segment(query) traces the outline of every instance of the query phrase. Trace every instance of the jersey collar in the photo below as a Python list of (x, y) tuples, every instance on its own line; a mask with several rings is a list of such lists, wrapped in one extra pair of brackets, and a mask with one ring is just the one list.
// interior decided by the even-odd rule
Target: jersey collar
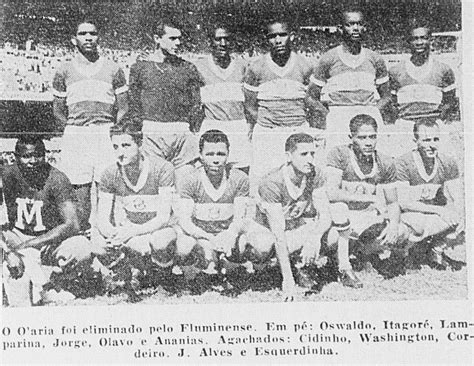
[(439, 161), (438, 157), (435, 158), (433, 170), (431, 174), (429, 176), (427, 173), (420, 154), (418, 150), (415, 148), (412, 152), (413, 157), (417, 170), (421, 177), (425, 182), (428, 182), (432, 180), (437, 173), (439, 166)]
[(412, 63), (410, 59), (408, 59), (405, 63), (405, 68), (408, 75), (414, 79), (418, 81), (420, 81), (426, 78), (430, 73), (432, 69), (433, 65), (433, 60), (431, 56), (429, 56), (427, 62), (424, 64), (420, 66), (416, 66)]
[(357, 68), (358, 67), (363, 63), (366, 58), (366, 49), (362, 46), (360, 53), (357, 55), (353, 55), (345, 51), (342, 45), (341, 45), (336, 48), (336, 51), (341, 61), (347, 66), (353, 69)]
[(275, 63), (271, 57), (270, 53), (267, 53), (266, 56), (268, 65), (272, 72), (276, 74), (280, 77), (284, 77), (287, 73), (293, 69), (295, 62), (295, 53), (292, 51), (288, 60), (286, 64), (282, 67)]
[(132, 190), (133, 192), (138, 193), (144, 186), (146, 182), (150, 172), (150, 166), (148, 158), (147, 159), (144, 155), (142, 162), (142, 168), (138, 179), (136, 184), (134, 185), (132, 184), (127, 175), (125, 171), (121, 165), (119, 165), (120, 174), (121, 174), (124, 180), (126, 186)]
[(214, 202), (218, 201), (223, 195), (225, 191), (227, 188), (228, 182), (227, 175), (228, 174), (224, 173), (220, 186), (216, 189), (211, 182), (205, 171), (204, 167), (203, 166), (200, 173), (201, 177), (201, 181), (203, 185), (204, 190)]
[(372, 170), (367, 174), (364, 174), (361, 169), (358, 162), (357, 158), (352, 148), (349, 149), (350, 152), (349, 157), (350, 157), (350, 161), (355, 173), (358, 177), (359, 179), (363, 180), (367, 179), (372, 178), (374, 177), (378, 170), (378, 166), (375, 152), (372, 154), (373, 164)]
[(222, 79), (226, 80), (227, 79), (228, 79), (234, 70), (235, 66), (235, 63), (232, 57), (230, 63), (227, 68), (224, 69), (222, 68), (214, 62), (212, 55), (210, 55), (212, 54), (208, 55), (208, 63), (211, 70), (214, 73)]
[(76, 56), (73, 60), (73, 65), (77, 72), (87, 77), (91, 77), (97, 74), (101, 71), (104, 61), (104, 57), (99, 57), (95, 62), (91, 62), (86, 59), (79, 51)]
[(283, 175), (285, 184), (287, 188), (288, 192), (290, 196), (293, 200), (296, 200), (301, 197), (306, 187), (307, 182), (307, 178), (308, 177), (304, 176), (300, 187), (297, 186), (291, 181), (289, 169), (290, 169), (289, 165), (284, 165), (282, 171), (283, 169)]

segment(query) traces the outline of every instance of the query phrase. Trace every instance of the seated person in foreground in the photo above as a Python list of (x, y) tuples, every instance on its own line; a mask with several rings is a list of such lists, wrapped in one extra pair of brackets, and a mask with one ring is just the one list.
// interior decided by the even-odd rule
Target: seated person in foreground
[[(307, 267), (319, 259), (321, 242), (327, 232), (328, 247), (337, 246), (337, 254), (339, 274), (339, 278), (344, 286), (359, 288), (363, 286), (353, 271), (350, 264), (348, 250), (349, 226), (347, 222), (335, 222), (333, 226), (329, 202), (324, 186), (325, 179), (321, 170), (314, 165), (315, 146), (313, 138), (309, 135), (301, 133), (290, 135), (286, 141), (285, 148), (287, 156), (287, 163), (267, 174), (262, 180), (259, 186), (259, 195), (260, 199), (257, 212), (257, 221), (269, 229), (275, 237), (275, 248), (283, 278), (282, 288), (287, 297), (291, 298), (299, 285), (308, 289), (316, 284), (309, 274)], [(289, 256), (294, 254), (302, 258), (297, 267), (297, 280), (293, 277)], [(259, 243), (261, 252), (272, 248), (262, 248), (263, 243)]]
[(383, 230), (378, 237), (377, 247), (373, 247), (372, 243), (359, 243), (372, 246), (359, 248), (361, 253), (372, 254), (381, 254), (387, 250), (397, 248), (401, 249), (408, 236), (406, 227), (400, 224), (400, 208), (397, 200), (396, 181), (396, 169), (392, 158), (378, 152), (376, 148), (377, 142), (377, 121), (369, 115), (360, 114), (350, 120), (349, 126), (351, 143), (335, 147), (329, 151), (327, 159), (327, 191), (330, 201), (339, 205), (332, 210), (345, 210), (336, 214), (341, 215), (348, 215), (352, 231), (351, 236), (356, 240), (367, 229), (381, 223), (386, 223)]
[[(15, 148), (16, 163), (5, 168), (2, 176), (4, 197), (7, 209), (8, 223), (2, 228), (1, 239), (1, 246), (5, 260), (3, 268), (4, 274), (3, 286), (10, 306), (27, 306), (40, 303), (45, 292), (43, 286), (50, 280), (51, 270), (47, 271), (42, 265), (58, 267), (61, 272), (72, 272), (75, 266), (82, 264), (91, 258), (92, 245), (84, 236), (77, 236), (79, 229), (75, 194), (69, 179), (61, 172), (45, 161), (45, 145), (40, 136), (24, 135), (18, 139)], [(30, 295), (30, 283), (33, 288)]]
[(116, 164), (110, 166), (104, 171), (99, 184), (98, 209), (98, 228), (101, 235), (103, 248), (112, 247), (125, 249), (132, 267), (133, 275), (136, 280), (133, 285), (137, 288), (139, 275), (144, 276), (153, 263), (161, 267), (172, 268), (174, 261), (174, 242), (176, 238), (175, 232), (170, 223), (172, 194), (174, 189), (174, 169), (172, 164), (158, 157), (147, 156), (142, 154), (142, 134), (136, 124), (130, 123), (124, 123), (123, 125), (112, 127), (110, 132), (112, 144), (117, 156)]
[(465, 224), (463, 190), (456, 161), (448, 155), (443, 154), (438, 151), (440, 140), (440, 130), (437, 123), (427, 122), (421, 120), (416, 122), (413, 128), (414, 136), (417, 148), (399, 157), (396, 161), (399, 200), (402, 211), (401, 220), (412, 230), (411, 241), (419, 242), (430, 237), (430, 246), (428, 250), (429, 264), (434, 268), (441, 270), (449, 269), (460, 270), (466, 263), (452, 259), (446, 255), (447, 244), (445, 239), (456, 239), (464, 232)]

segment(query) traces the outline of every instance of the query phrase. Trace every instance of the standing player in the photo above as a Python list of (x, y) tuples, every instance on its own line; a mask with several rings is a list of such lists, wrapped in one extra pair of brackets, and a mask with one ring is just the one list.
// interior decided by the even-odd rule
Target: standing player
[(399, 200), (402, 210), (401, 220), (413, 231), (411, 240), (419, 242), (427, 238), (432, 239), (429, 254), (430, 265), (437, 269), (447, 269), (460, 270), (465, 263), (451, 259), (444, 253), (447, 248), (446, 238), (456, 239), (465, 229), (463, 189), (460, 179), (457, 163), (453, 158), (438, 151), (440, 140), (440, 129), (437, 124), (424, 121), (416, 121), (413, 131), (417, 148), (403, 155), (396, 160)]
[(396, 169), (392, 158), (379, 153), (376, 149), (377, 139), (377, 123), (373, 117), (366, 115), (357, 115), (351, 119), (349, 125), (351, 144), (338, 146), (330, 150), (327, 157), (327, 190), (330, 201), (343, 203), (347, 205), (352, 231), (356, 239), (366, 229), (387, 219), (388, 223), (379, 238), (379, 248), (361, 248), (362, 252), (381, 253), (388, 249), (395, 248), (395, 244), (402, 244), (408, 238), (406, 227), (400, 225), (400, 208), (397, 200), (396, 185)]
[(449, 66), (436, 60), (430, 53), (431, 47), (431, 30), (427, 27), (416, 23), (410, 32), (409, 43), (411, 51), (411, 57), (390, 69), (390, 77), (391, 87), (398, 110), (397, 121), (393, 127), (395, 134), (390, 138), (391, 146), (398, 149), (398, 155), (411, 150), (411, 135), (414, 123), (421, 118), (433, 122), (437, 120), (449, 123), (446, 119), (455, 104), (455, 74)]
[(249, 131), (252, 141), (252, 164), (250, 173), (252, 190), (257, 190), (258, 182), (268, 171), (279, 166), (284, 159), (284, 147), (286, 138), (292, 133), (305, 130), (309, 132), (309, 125), (306, 118), (305, 105), (305, 93), (312, 70), (311, 66), (305, 58), (292, 51), (292, 44), (295, 35), (291, 32), (288, 23), (278, 21), (267, 24), (266, 35), (271, 51), (251, 61), (246, 71), (244, 80), (245, 110)]
[(176, 169), (177, 181), (186, 169), (183, 167), (198, 157), (197, 142), (191, 132), (198, 129), (202, 121), (202, 113), (200, 93), (200, 88), (203, 84), (202, 78), (194, 65), (177, 56), (178, 49), (181, 43), (181, 31), (167, 19), (155, 25), (153, 32), (156, 45), (156, 51), (149, 56), (147, 60), (139, 60), (131, 67), (129, 84), (130, 92), (130, 107), (133, 114), (141, 116), (144, 120), (143, 125), (144, 141), (143, 145), (144, 153), (150, 156), (158, 156), (172, 163)]
[(162, 267), (169, 267), (173, 265), (174, 250), (170, 245), (176, 238), (175, 230), (169, 225), (171, 210), (171, 196), (174, 189), (174, 169), (172, 164), (158, 157), (144, 156), (141, 152), (142, 134), (138, 126), (131, 123), (126, 123), (119, 127), (113, 128), (110, 133), (113, 147), (117, 157), (116, 164), (110, 166), (104, 171), (99, 185), (98, 214), (98, 228), (101, 234), (110, 245), (118, 247), (123, 246), (129, 249), (131, 253), (130, 261), (133, 267), (142, 273), (147, 270), (151, 260)]
[[(323, 54), (311, 77), (311, 81), (307, 94), (310, 119), (318, 120), (313, 123), (326, 129), (326, 146), (331, 147), (347, 143), (347, 136), (344, 132), (351, 118), (359, 114), (366, 114), (372, 116), (377, 122), (380, 131), (383, 120), (380, 112), (390, 101), (389, 79), (387, 70), (383, 59), (376, 53), (362, 46), (365, 27), (362, 13), (358, 10), (345, 10), (342, 14), (341, 30), (342, 34), (342, 44)], [(327, 105), (329, 110), (324, 120), (325, 111)]]
[[(92, 253), (92, 245), (85, 237), (76, 235), (79, 231), (79, 224), (76, 212), (76, 205), (73, 187), (65, 174), (45, 162), (45, 147), (41, 137), (24, 135), (17, 142), (15, 148), (16, 163), (6, 167), (3, 173), (3, 189), (8, 216), (7, 228), (2, 233), (2, 246), (9, 271), (4, 278), (4, 286), (10, 305), (30, 306), (29, 290), (31, 281), (33, 290), (31, 302), (38, 303), (41, 299), (41, 293), (50, 276), (43, 271), (41, 264), (60, 266), (65, 272), (71, 269), (74, 264), (78, 264), (90, 258)], [(22, 303), (17, 302), (22, 298), (26, 301)]]
[(179, 212), (179, 224), (182, 229), (182, 233), (178, 233), (177, 250), (183, 264), (189, 259), (189, 255), (194, 250), (198, 257), (197, 267), (203, 270), (212, 271), (215, 266), (217, 252), (225, 253), (229, 257), (236, 245), (239, 237), (255, 226), (253, 221), (247, 219), (246, 211), (248, 206), (249, 186), (248, 175), (226, 163), (229, 155), (229, 142), (227, 137), (221, 130), (209, 130), (202, 134), (199, 143), (202, 166), (196, 168), (178, 183), (178, 192), (180, 196)]
[(202, 132), (212, 129), (222, 130), (228, 137), (232, 148), (228, 161), (236, 167), (248, 170), (251, 152), (251, 148), (248, 137), (243, 105), (244, 97), (242, 90), (242, 82), (245, 70), (245, 61), (240, 58), (232, 58), (230, 54), (232, 41), (232, 35), (226, 27), (217, 26), (213, 29), (210, 39), (213, 52), (210, 56), (196, 62), (196, 66), (203, 77), (205, 84), (201, 89), (201, 96), (205, 114), (205, 118), (201, 127)]
[[(290, 135), (286, 142), (285, 149), (287, 156), (287, 163), (267, 174), (261, 181), (258, 192), (261, 200), (257, 212), (257, 221), (270, 229), (276, 239), (275, 247), (283, 278), (282, 290), (290, 297), (296, 288), (290, 265), (290, 255), (295, 254), (301, 257), (303, 265), (310, 265), (319, 258), (322, 238), (329, 231), (327, 238), (329, 248), (337, 245), (339, 277), (344, 286), (359, 288), (363, 286), (353, 271), (350, 264), (348, 251), (349, 225), (344, 217), (344, 222), (335, 217), (331, 217), (330, 204), (323, 186), (325, 181), (322, 171), (313, 164), (315, 152), (314, 139), (309, 135), (301, 133)], [(310, 287), (314, 284), (308, 276), (307, 266), (302, 266), (298, 271), (297, 284), (304, 287)], [(333, 220), (335, 226), (330, 226)]]
[[(110, 127), (116, 119), (120, 120), (127, 110), (128, 106), (127, 86), (124, 72), (116, 63), (99, 55), (98, 48), (98, 32), (95, 23), (85, 20), (78, 25), (72, 41), (78, 51), (72, 60), (64, 62), (56, 72), (53, 82), (53, 91), (54, 99), (53, 104), (55, 117), (59, 124), (64, 127), (64, 134), (62, 139), (61, 170), (65, 172), (74, 186), (79, 204), (79, 217), (82, 229), (87, 228), (91, 209), (91, 185), (94, 180), (99, 181), (102, 170), (114, 160), (108, 133)], [(115, 117), (114, 109), (118, 110)]]

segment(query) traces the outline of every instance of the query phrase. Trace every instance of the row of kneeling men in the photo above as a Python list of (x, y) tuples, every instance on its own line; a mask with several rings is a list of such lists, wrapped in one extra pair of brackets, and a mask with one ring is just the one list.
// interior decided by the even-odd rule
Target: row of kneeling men
[(417, 122), (414, 128), (414, 138), (417, 148), (395, 160), (377, 152), (377, 123), (369, 115), (358, 115), (350, 120), (351, 144), (336, 147), (325, 153), (323, 164), (313, 137), (304, 133), (291, 134), (285, 141), (286, 161), (256, 182), (252, 182), (246, 172), (231, 166), (227, 161), (231, 147), (227, 135), (218, 130), (208, 130), (201, 135), (199, 143), (200, 159), (187, 167), (187, 171), (176, 180), (173, 165), (163, 159), (141, 153), (142, 133), (135, 123), (126, 123), (111, 128), (110, 134), (117, 161), (102, 173), (98, 188), (96, 217), (90, 235), (80, 233), (73, 187), (65, 175), (45, 161), (45, 145), (39, 136), (23, 136), (16, 142), (16, 163), (3, 169), (2, 175), (5, 216), (2, 234), (4, 288), (8, 303), (14, 306), (42, 302), (44, 294), (55, 295), (60, 288), (82, 297), (114, 290), (127, 291), (135, 300), (138, 289), (160, 284), (169, 289), (178, 283), (195, 290), (204, 282), (234, 293), (253, 275), (272, 270), (274, 286), (281, 286), (284, 297), (290, 299), (299, 291), (315, 292), (320, 290), (324, 275), (331, 273), (345, 286), (359, 288), (364, 286), (353, 270), (353, 265), (370, 262), (385, 276), (389, 276), (387, 263), (400, 262), (405, 266), (426, 264), (440, 270), (460, 270), (466, 263), (449, 258), (446, 252), (449, 246), (460, 242), (464, 231), (463, 191), (456, 161), (438, 152), (439, 128), (436, 123)]

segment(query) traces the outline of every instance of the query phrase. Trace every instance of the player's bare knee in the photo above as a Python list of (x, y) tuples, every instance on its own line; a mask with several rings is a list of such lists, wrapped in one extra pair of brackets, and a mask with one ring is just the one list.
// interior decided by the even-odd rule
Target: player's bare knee
[(144, 236), (140, 236), (132, 238), (125, 243), (125, 246), (132, 250), (133, 251), (141, 255), (146, 255), (151, 253), (150, 240), (150, 238), (146, 235), (142, 235)]
[(159, 250), (166, 249), (172, 242), (176, 240), (176, 233), (174, 229), (172, 228), (165, 228), (152, 233), (151, 236), (150, 245), (153, 250)]

